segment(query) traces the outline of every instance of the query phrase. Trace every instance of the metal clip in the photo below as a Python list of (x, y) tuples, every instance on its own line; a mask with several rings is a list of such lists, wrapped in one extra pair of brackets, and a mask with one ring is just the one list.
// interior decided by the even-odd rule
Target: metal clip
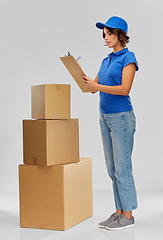
[(72, 56), (71, 55), (69, 51), (66, 56), (65, 54), (64, 57), (68, 56)]

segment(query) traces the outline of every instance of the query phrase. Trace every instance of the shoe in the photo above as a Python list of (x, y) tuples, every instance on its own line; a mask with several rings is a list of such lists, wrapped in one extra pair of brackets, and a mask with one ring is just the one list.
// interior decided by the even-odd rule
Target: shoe
[(107, 224), (105, 228), (109, 230), (114, 230), (112, 231), (124, 229), (126, 228), (130, 228), (134, 227), (135, 223), (134, 225), (135, 220), (134, 222), (134, 217), (131, 218), (133, 219), (129, 219), (123, 215), (120, 215), (119, 218), (118, 217), (115, 221), (108, 224)]
[(107, 225), (114, 221), (118, 218), (119, 218), (119, 215), (115, 213), (113, 213), (107, 220), (102, 222), (98, 224), (99, 227), (103, 228), (107, 227), (105, 226)]

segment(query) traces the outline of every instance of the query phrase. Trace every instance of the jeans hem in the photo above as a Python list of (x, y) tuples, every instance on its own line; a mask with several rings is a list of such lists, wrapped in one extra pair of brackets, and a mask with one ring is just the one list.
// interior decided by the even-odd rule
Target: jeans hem
[[(127, 209), (122, 209), (123, 211), (128, 212), (132, 211), (137, 209), (139, 207), (134, 207), (131, 209), (129, 209), (125, 210)], [(118, 209), (117, 208), (117, 210), (118, 210)]]

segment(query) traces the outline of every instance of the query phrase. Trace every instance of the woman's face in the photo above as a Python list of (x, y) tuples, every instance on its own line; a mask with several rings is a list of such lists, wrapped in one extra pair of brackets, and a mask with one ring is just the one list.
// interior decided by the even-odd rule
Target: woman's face
[(104, 40), (105, 38), (106, 43), (109, 48), (116, 48), (119, 44), (120, 46), (120, 41), (118, 39), (118, 34), (111, 34), (111, 32), (106, 28), (108, 27), (104, 27), (103, 31), (104, 31), (105, 36)]

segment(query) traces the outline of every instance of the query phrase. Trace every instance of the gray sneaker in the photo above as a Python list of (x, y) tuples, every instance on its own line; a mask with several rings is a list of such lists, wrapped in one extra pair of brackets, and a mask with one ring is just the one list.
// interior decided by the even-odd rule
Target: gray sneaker
[(105, 228), (109, 230), (115, 230), (113, 231), (118, 230), (119, 230), (127, 228), (131, 228), (134, 227), (134, 217), (131, 218), (133, 219), (129, 219), (123, 215), (120, 215), (119, 218), (118, 217), (115, 221), (108, 224), (107, 224)]
[(115, 213), (113, 213), (108, 219), (98, 224), (100, 226), (98, 227), (105, 228), (106, 226), (107, 225), (114, 221), (118, 218), (119, 218), (119, 215)]

